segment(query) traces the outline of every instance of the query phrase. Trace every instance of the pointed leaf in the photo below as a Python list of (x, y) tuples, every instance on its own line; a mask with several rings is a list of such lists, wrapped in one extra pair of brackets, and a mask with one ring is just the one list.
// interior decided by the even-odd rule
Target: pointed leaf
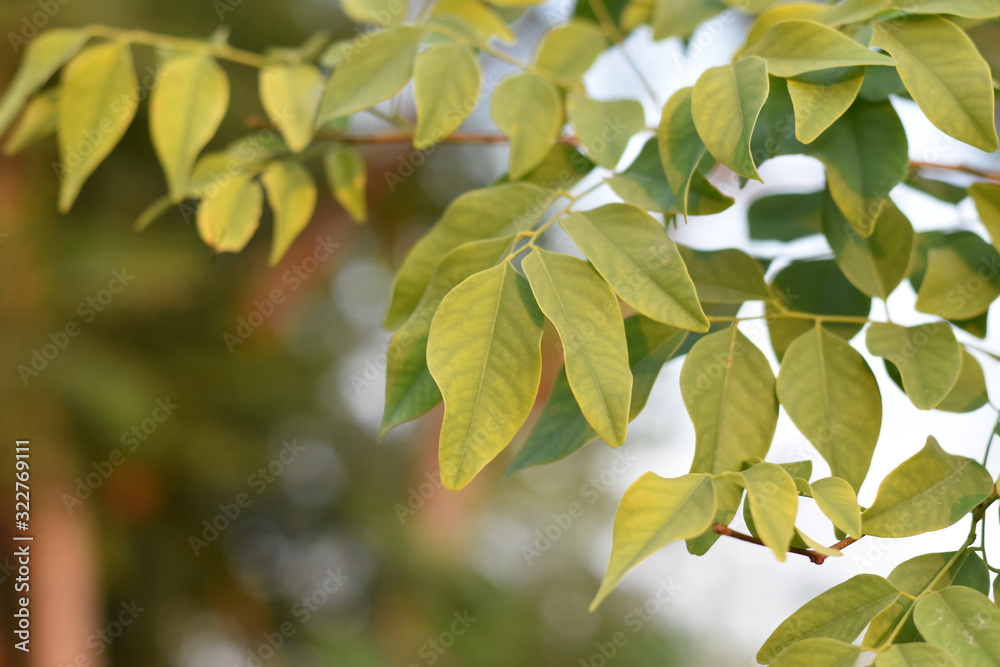
[(899, 370), (905, 391), (915, 406), (924, 410), (934, 408), (944, 399), (957, 382), (961, 368), (961, 351), (950, 325), (942, 321), (908, 328), (888, 323), (872, 323), (867, 332), (866, 341), (869, 352), (892, 362)]
[(862, 536), (861, 510), (857, 500), (856, 494), (850, 483), (843, 479), (836, 477), (828, 477), (811, 483), (810, 488), (817, 505), (838, 529), (856, 539)]
[(975, 233), (960, 232), (941, 236), (936, 247), (928, 247), (926, 269), (920, 281), (916, 306), (917, 310), (947, 319), (966, 320), (985, 313), (1000, 294), (1000, 253)]
[(698, 26), (708, 19), (726, 10), (727, 6), (719, 0), (658, 0), (654, 4), (653, 14), (650, 23), (653, 28), (653, 39), (657, 41), (673, 36), (689, 37)]
[(432, 321), (427, 346), (427, 365), (446, 403), (439, 450), (442, 483), (447, 489), (460, 489), (467, 485), (477, 473), (507, 446), (529, 415), (539, 386), (541, 369), (540, 345), (543, 322), (526, 281), (507, 261), (500, 265), (473, 275), (445, 296)]
[(274, 232), (269, 263), (273, 266), (282, 258), (295, 239), (309, 223), (314, 212), (317, 196), (316, 185), (308, 171), (300, 163), (291, 161), (279, 161), (271, 164), (264, 171), (261, 178), (269, 202), (274, 214)]
[(929, 437), (924, 448), (893, 470), (880, 484), (875, 501), (862, 515), (864, 533), (880, 537), (906, 537), (945, 528), (960, 520), (993, 491), (992, 476), (978, 463), (968, 458), (945, 453), (933, 437)]
[(935, 409), (949, 412), (964, 413), (976, 410), (989, 402), (983, 369), (977, 359), (963, 346), (962, 348), (961, 367), (959, 378), (954, 386), (942, 402), (937, 405)]
[(261, 100), (269, 118), (279, 130), (288, 146), (294, 152), (299, 152), (309, 145), (315, 131), (315, 119), (323, 93), (324, 81), (323, 77), (317, 68), (310, 64), (298, 64), (266, 67), (260, 71), (259, 82)]
[(484, 43), (495, 37), (501, 41), (509, 44), (515, 42), (515, 36), (503, 19), (494, 11), (476, 0), (441, 0), (435, 4), (428, 23), (436, 23), (449, 26), (457, 22), (473, 35), (479, 41)]
[(4, 147), (4, 152), (8, 155), (13, 155), (29, 145), (37, 141), (53, 135), (57, 130), (58, 122), (59, 91), (57, 87), (42, 92), (32, 98), (25, 108), (20, 118), (14, 127)]
[(715, 493), (710, 474), (691, 474), (673, 479), (664, 479), (652, 473), (645, 473), (625, 492), (615, 517), (612, 550), (606, 574), (590, 607), (592, 612), (606, 598), (627, 572), (644, 559), (672, 542), (696, 537), (708, 527), (715, 513)]
[(414, 79), (414, 90), (417, 113), (417, 125), (413, 140), (414, 148), (421, 149), (426, 148), (446, 138), (461, 126), (472, 112), (478, 101), (481, 88), (481, 73), (475, 54), (471, 48), (462, 44), (447, 43), (435, 45), (418, 55), (416, 61)]
[(781, 467), (771, 463), (761, 462), (740, 473), (747, 492), (747, 502), (758, 535), (762, 542), (771, 549), (779, 561), (784, 562), (795, 531), (795, 521), (798, 505), (798, 493), (793, 478)]
[(1000, 663), (1000, 610), (983, 594), (963, 586), (954, 586), (930, 593), (915, 602), (913, 617), (917, 628), (927, 642), (947, 651), (957, 662), (965, 667), (991, 667)]
[(563, 124), (562, 103), (557, 89), (549, 82), (533, 74), (515, 74), (502, 80), (494, 92), (491, 104), (492, 117), (499, 130), (510, 140), (509, 176), (516, 181), (541, 162), (549, 152), (552, 144), (557, 138)]
[(616, 447), (625, 442), (633, 378), (628, 363), (627, 344), (619, 305), (611, 289), (589, 264), (573, 257), (534, 248), (524, 260), (522, 266), (542, 311), (555, 326), (562, 342), (568, 380), (582, 412), (596, 432), (609, 444)]
[(810, 144), (843, 115), (856, 99), (861, 88), (864, 77), (863, 73), (842, 82), (827, 84), (817, 84), (788, 80), (788, 89), (795, 111), (795, 133), (798, 140), (805, 144)]
[(576, 131), (582, 147), (588, 156), (598, 164), (609, 169), (614, 169), (621, 158), (631, 137), (645, 129), (645, 120), (642, 105), (634, 100), (598, 101), (571, 91), (567, 96), (566, 109), (568, 120)]
[(755, 55), (765, 59), (769, 73), (782, 77), (792, 77), (813, 71), (837, 67), (868, 65), (894, 65), (893, 59), (870, 50), (839, 31), (816, 22), (807, 20), (788, 20), (776, 24), (759, 40), (744, 51), (744, 55)]

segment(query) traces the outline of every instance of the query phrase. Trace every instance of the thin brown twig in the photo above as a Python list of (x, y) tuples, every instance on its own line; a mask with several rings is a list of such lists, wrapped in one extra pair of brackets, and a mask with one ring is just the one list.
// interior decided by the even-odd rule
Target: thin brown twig
[[(713, 526), (713, 531), (718, 534), (734, 538), (741, 541), (762, 546), (766, 546), (761, 540), (752, 536), (736, 531), (721, 523), (715, 523)], [(827, 556), (810, 549), (803, 549), (795, 546), (789, 548), (787, 552), (804, 556), (808, 558), (815, 564), (820, 565), (826, 560)], [(857, 539), (850, 537), (840, 541), (830, 547), (832, 549), (840, 550), (857, 541)]]
[(953, 165), (933, 163), (918, 161), (911, 161), (909, 164), (912, 169), (929, 169), (959, 172), (995, 181), (1000, 182), (1000, 173), (981, 170), (963, 165)]

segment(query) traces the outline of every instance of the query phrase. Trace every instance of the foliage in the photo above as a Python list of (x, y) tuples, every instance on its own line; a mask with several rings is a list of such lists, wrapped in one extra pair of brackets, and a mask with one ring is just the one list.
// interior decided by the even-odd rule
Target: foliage
[[(321, 35), (299, 47), (258, 55), (233, 48), (221, 39), (197, 41), (101, 27), (49, 31), (32, 42), (0, 108), (0, 132), (21, 116), (6, 147), (13, 152), (53, 133), (59, 138), (60, 209), (70, 209), (88, 177), (114, 148), (135, 116), (142, 91), (132, 64), (132, 44), (157, 46), (163, 60), (150, 97), (150, 131), (168, 190), (136, 223), (141, 229), (170, 205), (196, 200), (198, 233), (217, 252), (242, 250), (258, 228), (266, 198), (274, 217), (272, 263), (277, 263), (312, 216), (318, 192), (307, 162), (320, 157), (334, 196), (358, 222), (366, 221), (364, 157), (356, 145), (407, 139), (419, 150), (443, 141), (495, 141), (459, 132), (485, 88), (479, 56), (507, 62), (517, 70), (488, 91), (493, 122), (509, 145), (508, 174), (494, 185), (460, 195), (400, 265), (384, 325), (395, 333), (389, 347), (384, 432), (445, 402), (439, 460), (445, 487), (461, 489), (506, 448), (528, 420), (540, 389), (544, 321), (551, 322), (562, 343), (565, 367), (508, 474), (567, 456), (596, 438), (620, 447), (664, 363), (685, 353), (679, 391), (697, 432), (691, 473), (671, 480), (647, 472), (626, 491), (616, 516), (611, 560), (594, 606), (640, 561), (672, 541), (687, 540), (691, 553), (704, 554), (722, 534), (821, 562), (866, 535), (899, 538), (945, 528), (971, 514), (972, 530), (958, 551), (913, 558), (887, 578), (859, 574), (811, 600), (779, 626), (756, 656), (762, 664), (850, 665), (862, 651), (876, 652), (876, 665), (989, 664), (1000, 661), (995, 608), (981, 579), (965, 572), (984, 563), (973, 547), (986, 508), (998, 498), (992, 476), (981, 463), (943, 451), (934, 438), (884, 479), (870, 508), (856, 500), (881, 432), (883, 400), (870, 366), (849, 342), (866, 328), (864, 341), (917, 409), (967, 412), (988, 403), (982, 370), (962, 331), (985, 337), (985, 314), (1000, 292), (1000, 176), (972, 169), (967, 189), (926, 178), (927, 165), (909, 163), (907, 135), (890, 98), (909, 98), (940, 131), (981, 151), (996, 152), (996, 61), (984, 58), (999, 33), (997, 0), (851, 0), (838, 4), (698, 0), (581, 4), (573, 19), (544, 33), (529, 64), (489, 44), (514, 39), (507, 23), (535, 1), (443, 0), (411, 22), (405, 4), (357, 0), (343, 6), (352, 19), (375, 27), (332, 45)], [(686, 36), (731, 6), (755, 18), (733, 63), (708, 70), (665, 102), (657, 128), (648, 131), (637, 101), (589, 98), (582, 78), (604, 51), (647, 23), (656, 39)], [(797, 153), (823, 163), (828, 186), (821, 192), (769, 195), (749, 210), (751, 237), (784, 242), (822, 233), (833, 258), (785, 261), (766, 283), (763, 262), (733, 248), (699, 252), (673, 242), (670, 226), (727, 209), (735, 201), (717, 185), (723, 167), (744, 179), (761, 180), (760, 166), (770, 159)], [(265, 142), (252, 135), (226, 150), (203, 153), (229, 106), (229, 85), (218, 59), (259, 68), (261, 102), (282, 140)], [(952, 204), (970, 195), (991, 242), (970, 231), (916, 232), (890, 194), (904, 182)], [(811, 481), (811, 462), (778, 465), (766, 460), (781, 405), (828, 466), (832, 477)], [(906, 278), (917, 292), (916, 309), (930, 320), (910, 327), (869, 318), (873, 298), (884, 302)], [(808, 538), (795, 523), (802, 498), (813, 500), (844, 539), (828, 548)], [(766, 320), (779, 369), (736, 325), (755, 317)], [(380, 107), (414, 80), (416, 123)], [(375, 114), (397, 128), (394, 135), (350, 133), (351, 115)], [(541, 247), (557, 221), (586, 259)], [(623, 201), (586, 210), (579, 201), (605, 184)], [(632, 164), (617, 170), (630, 138), (654, 132)], [(746, 302), (763, 302), (763, 316), (735, 316)], [(751, 536), (728, 528), (741, 506)], [(58, 83), (42, 88), (61, 69)]]

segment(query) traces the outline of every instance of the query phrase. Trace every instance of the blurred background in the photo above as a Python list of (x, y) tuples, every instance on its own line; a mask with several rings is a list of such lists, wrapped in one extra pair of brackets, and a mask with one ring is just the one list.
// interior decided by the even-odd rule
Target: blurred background
[[(370, 223), (359, 227), (326, 195), (312, 223), (278, 267), (267, 267), (271, 228), (267, 218), (245, 252), (214, 256), (178, 208), (137, 235), (131, 223), (166, 187), (149, 140), (145, 103), (123, 142), (91, 178), (70, 215), (56, 214), (55, 142), (51, 139), (0, 163), (0, 358), (0, 411), (6, 443), (31, 438), (33, 495), (32, 652), (27, 658), (2, 641), (0, 664), (184, 666), (639, 665), (751, 665), (755, 650), (779, 621), (812, 596), (858, 571), (884, 573), (913, 554), (957, 547), (966, 526), (905, 542), (870, 541), (820, 569), (799, 558), (780, 564), (765, 550), (724, 539), (702, 560), (674, 544), (642, 565), (594, 615), (586, 610), (608, 559), (613, 512), (624, 489), (648, 469), (667, 476), (688, 471), (694, 435), (676, 389), (680, 362), (670, 362), (622, 451), (597, 443), (562, 461), (502, 478), (520, 440), (461, 493), (442, 490), (436, 475), (439, 410), (376, 441), (383, 400), (386, 333), (380, 328), (395, 265), (451, 199), (504, 173), (504, 147), (443, 145), (421, 156), (407, 146), (367, 146)], [(224, 24), (234, 46), (257, 51), (300, 44), (320, 28), (341, 39), (355, 31), (333, 0), (291, 0), (281, 3), (227, 0), (66, 0), (46, 27), (97, 23), (205, 39)], [(935, 434), (949, 451), (980, 457), (997, 415), (989, 406), (968, 415), (918, 414), (870, 357), (884, 394), (883, 438), (860, 501), (870, 503), (881, 477)], [(655, 44), (643, 29), (628, 43), (663, 102), (675, 88), (692, 84), (705, 67), (727, 62), (749, 20), (727, 11), (685, 49), (677, 39)], [(699, 248), (742, 247), (769, 258), (789, 249), (747, 240), (745, 205), (765, 192), (818, 189), (823, 168), (806, 158), (785, 157), (761, 168), (768, 186), (750, 185), (730, 212), (684, 226), (674, 238)], [(997, 160), (942, 139), (906, 102), (899, 102), (915, 158), (999, 168)], [(232, 85), (231, 111), (209, 151), (255, 132), (246, 121), (264, 116), (257, 97), (256, 70), (224, 63)], [(595, 98), (642, 98), (652, 127), (660, 114), (618, 52), (607, 52), (585, 80)], [(968, 201), (954, 208), (902, 188), (896, 199), (920, 231), (957, 226), (979, 230)], [(555, 0), (519, 18), (517, 54), (527, 59), (536, 34), (573, 13), (572, 2)], [(4, 0), (0, 7), (1, 34), (31, 36), (36, 0)], [(815, 455), (782, 412), (771, 459), (781, 462)], [(15, 369), (59, 339), (66, 343), (27, 384)], [(10, 557), (0, 563), (0, 609), (13, 607)], [(543, 393), (558, 371), (557, 338), (548, 331)], [(894, 320), (904, 322), (915, 296), (905, 283), (893, 298)], [(20, 57), (0, 47), (0, 88), (9, 82)], [(791, 246), (797, 257), (830, 252), (815, 236)], [(745, 332), (773, 359), (765, 328), (750, 323)], [(139, 76), (156, 62), (151, 48), (134, 49)], [(493, 131), (482, 104), (468, 128)], [(509, 69), (487, 58), (483, 75), (493, 81)], [(384, 130), (377, 119), (358, 118), (352, 131)], [(996, 366), (983, 359), (990, 388), (997, 386)], [(647, 135), (635, 138), (623, 165), (636, 155)], [(4, 511), (0, 527), (10, 536), (12, 513)], [(566, 522), (571, 503), (582, 505), (582, 515)], [(812, 537), (831, 542), (833, 537), (805, 524)], [(3, 483), (3, 507), (13, 507), (9, 484)], [(587, 203), (602, 204), (608, 194), (598, 190)], [(4, 637), (11, 637), (9, 613), (3, 613)], [(75, 323), (79, 335), (59, 336)]]

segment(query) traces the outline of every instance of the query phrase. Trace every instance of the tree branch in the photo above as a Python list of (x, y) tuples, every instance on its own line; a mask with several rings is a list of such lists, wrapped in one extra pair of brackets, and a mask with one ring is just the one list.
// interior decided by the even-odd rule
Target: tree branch
[[(716, 534), (728, 536), (745, 542), (762, 546), (766, 546), (761, 540), (752, 536), (736, 531), (721, 523), (714, 523), (713, 530)], [(826, 560), (827, 556), (810, 549), (803, 549), (795, 546), (789, 548), (787, 552), (804, 556), (808, 558), (815, 564), (820, 565)], [(830, 547), (832, 549), (840, 550), (857, 541), (855, 538), (848, 537), (840, 541)]]
[(994, 181), (1000, 182), (1000, 173), (981, 170), (975, 168), (962, 165), (953, 165), (933, 163), (918, 161), (911, 161), (909, 164), (912, 169), (929, 169), (951, 171), (963, 173)]

